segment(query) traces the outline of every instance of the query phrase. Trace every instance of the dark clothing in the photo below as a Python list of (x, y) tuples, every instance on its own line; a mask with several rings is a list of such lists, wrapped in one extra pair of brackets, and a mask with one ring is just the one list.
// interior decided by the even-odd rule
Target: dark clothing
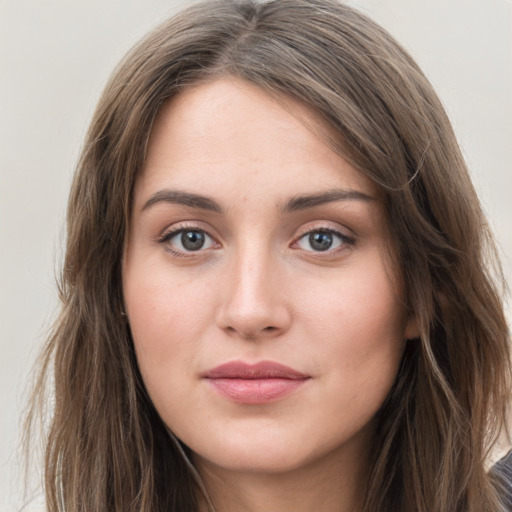
[(512, 512), (512, 450), (495, 464), (491, 471), (491, 472), (498, 480), (503, 488), (503, 501), (506, 506), (505, 509), (508, 512)]

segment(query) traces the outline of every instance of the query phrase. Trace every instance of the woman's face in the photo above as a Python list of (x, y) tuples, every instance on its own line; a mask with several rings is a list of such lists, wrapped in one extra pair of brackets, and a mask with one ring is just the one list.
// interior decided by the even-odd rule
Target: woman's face
[(235, 79), (223, 79), (189, 88), (162, 108), (151, 135), (146, 164), (136, 184), (130, 233), (123, 265), (124, 298), (140, 370), (149, 394), (164, 423), (195, 453), (196, 463), (238, 471), (277, 472), (295, 469), (336, 456), (361, 457), (372, 435), (373, 419), (394, 382), (406, 339), (415, 335), (414, 322), (407, 320), (402, 301), (401, 281), (389, 259), (388, 231), (382, 205), (372, 184), (326, 145), (320, 135), (330, 131), (315, 114), (288, 98), (285, 107), (254, 86)]

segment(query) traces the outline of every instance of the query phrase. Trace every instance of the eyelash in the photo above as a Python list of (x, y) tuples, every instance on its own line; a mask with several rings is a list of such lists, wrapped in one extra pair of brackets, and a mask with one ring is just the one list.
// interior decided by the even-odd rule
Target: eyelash
[[(324, 250), (304, 250), (319, 256), (331, 256), (356, 245), (356, 238), (348, 236), (335, 229), (324, 227), (317, 227), (319, 228), (309, 229), (301, 233), (294, 241), (291, 245), (292, 248), (298, 245), (301, 241), (314, 234), (326, 234), (331, 235), (339, 240), (338, 246), (333, 249), (330, 247)], [(218, 244), (212, 236), (206, 230), (199, 226), (194, 224), (186, 225), (181, 224), (170, 231), (165, 231), (158, 239), (158, 243), (167, 245), (166, 249), (174, 256), (181, 257), (191, 257), (203, 253), (212, 246), (206, 248), (201, 247), (196, 251), (192, 250), (184, 251), (175, 249), (169, 242), (176, 236), (185, 232), (196, 232), (201, 233), (213, 241), (213, 245)]]

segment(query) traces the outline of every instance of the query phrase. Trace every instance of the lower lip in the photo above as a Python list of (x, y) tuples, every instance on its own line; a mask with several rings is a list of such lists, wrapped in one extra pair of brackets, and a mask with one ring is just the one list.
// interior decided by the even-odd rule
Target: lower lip
[(218, 378), (207, 379), (212, 386), (221, 394), (236, 402), (246, 404), (264, 404), (278, 400), (290, 394), (302, 386), (308, 379), (265, 378), (255, 379)]

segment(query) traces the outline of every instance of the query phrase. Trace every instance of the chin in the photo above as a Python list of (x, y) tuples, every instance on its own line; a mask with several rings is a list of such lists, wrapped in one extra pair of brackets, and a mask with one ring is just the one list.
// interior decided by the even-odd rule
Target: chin
[(308, 435), (294, 435), (289, 431), (284, 435), (271, 435), (267, 430), (267, 435), (234, 436), (216, 441), (212, 440), (205, 446), (190, 447), (195, 454), (194, 458), (198, 466), (221, 468), (226, 471), (239, 473), (284, 474), (328, 463), (336, 464), (336, 460), (352, 457), (356, 451), (361, 458), (361, 447), (368, 443), (367, 436), (360, 432), (353, 436), (349, 435), (327, 440)]
[(280, 447), (277, 449), (270, 449), (266, 446), (264, 450), (260, 448), (244, 446), (243, 450), (232, 450), (226, 451), (221, 454), (210, 455), (206, 458), (195, 453), (194, 459), (198, 466), (214, 466), (229, 472), (243, 473), (276, 474), (282, 474), (292, 472), (309, 464), (309, 457), (295, 453), (285, 452)]

